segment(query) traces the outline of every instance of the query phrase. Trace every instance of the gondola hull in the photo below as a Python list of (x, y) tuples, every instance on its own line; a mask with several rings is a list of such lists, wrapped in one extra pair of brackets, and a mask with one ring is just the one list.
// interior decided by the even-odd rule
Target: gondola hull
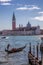
[(13, 48), (10, 50), (5, 49), (5, 52), (9, 53), (7, 54), (19, 52), (23, 50), (26, 46), (26, 44), (24, 47), (18, 48)]

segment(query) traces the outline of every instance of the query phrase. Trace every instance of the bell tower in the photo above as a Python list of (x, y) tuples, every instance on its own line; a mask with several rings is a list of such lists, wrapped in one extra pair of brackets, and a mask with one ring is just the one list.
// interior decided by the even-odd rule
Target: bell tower
[(14, 12), (13, 11), (12, 23), (12, 30), (15, 30), (16, 28), (16, 20)]

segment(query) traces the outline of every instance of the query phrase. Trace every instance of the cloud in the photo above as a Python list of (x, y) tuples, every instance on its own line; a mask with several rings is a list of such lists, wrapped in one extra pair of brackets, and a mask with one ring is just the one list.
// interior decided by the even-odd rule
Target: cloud
[(43, 11), (37, 13), (42, 14), (43, 14)]
[(1, 3), (1, 5), (11, 5), (11, 3)]
[(35, 6), (37, 5), (33, 5), (23, 4), (17, 3), (16, 5), (20, 6), (29, 7)]
[(35, 20), (42, 21), (43, 21), (43, 16), (38, 16), (31, 19)]
[(9, 3), (13, 0), (0, 0), (0, 5), (11, 5), (11, 3)]
[(12, 0), (10, 0), (0, 0), (0, 2), (8, 2)]
[(36, 6), (29, 7), (26, 5), (23, 7), (16, 8), (16, 10), (39, 10), (40, 8)]
[(27, 4), (23, 5), (28, 7), (29, 6), (36, 6), (34, 5), (25, 5)]

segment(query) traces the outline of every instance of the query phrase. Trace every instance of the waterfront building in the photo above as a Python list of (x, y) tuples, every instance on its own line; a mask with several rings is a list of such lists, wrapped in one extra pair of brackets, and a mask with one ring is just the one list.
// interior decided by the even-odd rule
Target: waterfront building
[(43, 29), (40, 30), (42, 35), (43, 35)]
[(39, 24), (36, 28), (35, 32), (36, 34), (40, 34), (41, 33)]
[(3, 35), (36, 35), (40, 34), (40, 27), (38, 26), (36, 27), (31, 27), (30, 29), (26, 27), (23, 27), (19, 28), (19, 27), (14, 30), (3, 30)]
[(0, 34), (5, 35), (36, 35), (41, 33), (40, 28), (40, 26), (34, 26), (32, 27), (29, 21), (25, 27), (23, 25), (19, 24), (19, 27), (16, 27), (16, 19), (14, 14), (13, 12), (12, 24), (12, 30), (4, 30), (1, 32), (0, 33)]
[(32, 30), (32, 34), (34, 35), (35, 34), (36, 35), (41, 33), (40, 28), (40, 26), (34, 26), (29, 29)]

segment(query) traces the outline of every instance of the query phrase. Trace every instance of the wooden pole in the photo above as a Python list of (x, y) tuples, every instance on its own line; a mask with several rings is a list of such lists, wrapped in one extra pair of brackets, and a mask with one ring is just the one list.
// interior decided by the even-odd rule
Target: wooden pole
[(31, 54), (31, 43), (29, 43), (29, 51)]
[(35, 56), (35, 45), (33, 45), (33, 56)]
[(37, 59), (38, 57), (38, 44), (37, 46)]
[(41, 51), (41, 60), (42, 64), (40, 65), (43, 65), (43, 53)]
[(40, 46), (41, 58), (42, 65), (43, 65), (43, 42)]
[(39, 55), (38, 57), (39, 54), (38, 55), (39, 50), (39, 42), (36, 47), (37, 51), (37, 58), (39, 58)]

